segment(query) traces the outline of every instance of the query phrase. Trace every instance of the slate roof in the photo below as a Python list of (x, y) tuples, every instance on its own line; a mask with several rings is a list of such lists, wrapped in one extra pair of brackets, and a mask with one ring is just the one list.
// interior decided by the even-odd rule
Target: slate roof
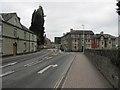
[[(116, 37), (109, 34), (103, 34), (104, 38), (108, 39), (109, 38), (115, 39)], [(101, 34), (97, 34), (96, 33), (95, 38), (100, 38)]]
[[(2, 16), (1, 19), (2, 17), (3, 21), (7, 22), (9, 20), (15, 15), (18, 15), (15, 13), (0, 13), (0, 16)], [(22, 27), (22, 29), (33, 33), (33, 32), (26, 27), (20, 23)], [(20, 18), (18, 16), (17, 18), (20, 20)]]
[(7, 21), (13, 17), (16, 13), (0, 13), (1, 17), (2, 15), (3, 20), (7, 22)]
[(60, 38), (62, 38), (70, 34), (75, 34), (73, 35), (78, 34), (76, 35), (81, 34), (82, 36), (83, 32), (84, 31), (84, 34), (89, 34), (87, 35), (91, 34), (89, 35), (94, 35), (93, 31), (89, 30), (73, 30), (74, 31), (68, 32), (64, 35)]
[(84, 31), (84, 34), (89, 34), (87, 35), (91, 34), (89, 35), (94, 35), (93, 31), (89, 30), (74, 30), (68, 33), (73, 34), (83, 34)]

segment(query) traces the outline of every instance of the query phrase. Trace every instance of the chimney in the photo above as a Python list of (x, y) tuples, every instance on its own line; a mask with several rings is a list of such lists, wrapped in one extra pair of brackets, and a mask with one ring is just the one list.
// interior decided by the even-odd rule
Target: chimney
[(102, 35), (105, 33), (103, 31), (99, 33)]
[(65, 36), (65, 33), (63, 33), (63, 36)]
[(70, 30), (70, 32), (73, 32), (74, 31), (72, 27)]

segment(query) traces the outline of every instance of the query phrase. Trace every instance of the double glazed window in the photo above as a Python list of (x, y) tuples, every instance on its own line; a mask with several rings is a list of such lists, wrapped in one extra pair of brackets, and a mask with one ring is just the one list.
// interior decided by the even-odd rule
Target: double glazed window
[(26, 32), (24, 30), (24, 38), (26, 41)]
[(13, 33), (15, 38), (17, 37), (17, 29), (15, 28)]
[(32, 33), (32, 40), (34, 40), (34, 35)]

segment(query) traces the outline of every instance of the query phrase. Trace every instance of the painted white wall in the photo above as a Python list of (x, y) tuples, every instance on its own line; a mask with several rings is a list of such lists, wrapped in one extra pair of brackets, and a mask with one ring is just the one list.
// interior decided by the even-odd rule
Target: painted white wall
[[(33, 48), (33, 51), (36, 51), (37, 43), (38, 42), (34, 42), (32, 41), (37, 41), (36, 35), (33, 34), (34, 38), (32, 38), (32, 33), (25, 31), (21, 29), (8, 24), (3, 22), (3, 36), (7, 36), (9, 38), (3, 37), (3, 55), (6, 55), (13, 54), (13, 45), (16, 41), (17, 45), (17, 53), (19, 54), (20, 53), (24, 53), (25, 49), (27, 51), (25, 52), (31, 52)], [(14, 39), (14, 32), (15, 28), (17, 32), (17, 37), (19, 37), (19, 40)], [(14, 23), (14, 19), (18, 17), (15, 15), (14, 17), (9, 20), (9, 23), (16, 24)], [(16, 25), (19, 27), (21, 27), (19, 20), (17, 18), (17, 22)], [(26, 38), (24, 41), (24, 32), (26, 32)], [(25, 48), (25, 44), (23, 43), (26, 43), (26, 48)], [(33, 42), (33, 47), (32, 45)]]

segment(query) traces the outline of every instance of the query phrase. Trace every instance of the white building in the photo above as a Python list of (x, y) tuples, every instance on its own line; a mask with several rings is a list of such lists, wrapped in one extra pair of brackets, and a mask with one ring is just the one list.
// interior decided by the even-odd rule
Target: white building
[(2, 24), (1, 26), (2, 30), (1, 28), (2, 38), (2, 54), (5, 55), (12, 55), (21, 54), (25, 53), (34, 52), (36, 51), (37, 43), (37, 38), (35, 34), (24, 26), (24, 25), (21, 24), (20, 19), (17, 15), (16, 13), (0, 13), (1, 17)]

